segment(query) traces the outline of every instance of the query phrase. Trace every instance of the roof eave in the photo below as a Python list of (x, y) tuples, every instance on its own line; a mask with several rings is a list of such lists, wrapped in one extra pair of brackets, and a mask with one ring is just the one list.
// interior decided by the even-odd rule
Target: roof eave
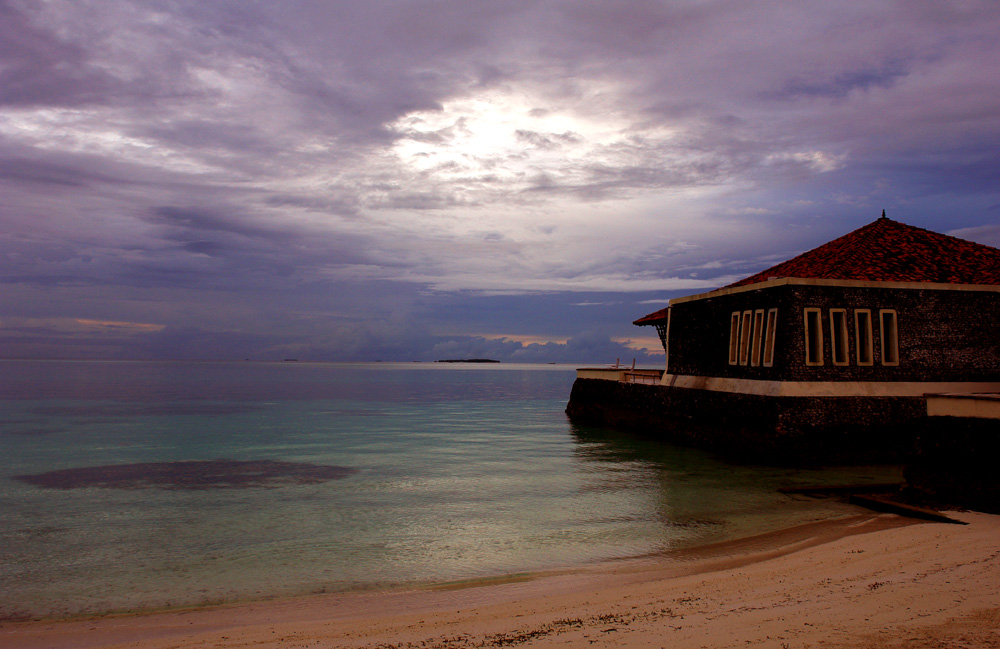
[(975, 291), (1000, 292), (1000, 285), (984, 284), (885, 281), (830, 279), (783, 277), (770, 279), (750, 284), (719, 288), (709, 292), (674, 298), (669, 301), (670, 306), (687, 302), (713, 298), (733, 294), (766, 289), (789, 285), (806, 286), (821, 286), (851, 288), (878, 288), (883, 289)]

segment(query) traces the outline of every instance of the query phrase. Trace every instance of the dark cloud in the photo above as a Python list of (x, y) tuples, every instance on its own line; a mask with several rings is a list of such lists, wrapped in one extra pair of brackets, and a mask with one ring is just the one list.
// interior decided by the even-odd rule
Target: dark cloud
[(151, 209), (146, 219), (155, 224), (166, 226), (170, 229), (191, 232), (234, 234), (247, 238), (264, 239), (280, 238), (285, 235), (280, 228), (267, 228), (254, 224), (251, 219), (239, 214), (226, 214), (204, 209), (169, 206), (158, 206)]
[(49, 31), (34, 24), (18, 7), (16, 3), (5, 0), (0, 3), (0, 97), (0, 104), (20, 107), (78, 105), (95, 101), (106, 95), (115, 84), (109, 75), (90, 66), (86, 50), (82, 47), (59, 39)]
[(775, 95), (776, 99), (804, 96), (829, 97), (842, 98), (855, 91), (863, 92), (876, 88), (887, 88), (910, 72), (907, 65), (900, 62), (890, 61), (881, 69), (868, 68), (837, 72), (831, 79), (815, 79), (803, 78), (789, 81), (781, 92)]
[(61, 185), (71, 187), (81, 187), (87, 184), (87, 177), (81, 169), (63, 166), (50, 162), (33, 160), (25, 158), (13, 157), (9, 158), (3, 157), (0, 161), (0, 177), (4, 182), (34, 184), (44, 184)]

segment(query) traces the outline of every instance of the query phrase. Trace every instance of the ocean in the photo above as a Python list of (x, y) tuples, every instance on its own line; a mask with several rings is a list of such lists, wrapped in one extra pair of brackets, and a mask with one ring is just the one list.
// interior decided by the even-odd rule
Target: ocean
[(494, 364), (37, 361), (0, 360), (0, 619), (73, 616), (478, 579), (670, 551), (853, 513), (847, 504), (778, 493), (781, 486), (899, 480), (899, 467), (775, 468), (730, 464), (704, 452), (658, 443), (642, 436), (573, 425), (563, 414), (575, 375), (575, 366)]

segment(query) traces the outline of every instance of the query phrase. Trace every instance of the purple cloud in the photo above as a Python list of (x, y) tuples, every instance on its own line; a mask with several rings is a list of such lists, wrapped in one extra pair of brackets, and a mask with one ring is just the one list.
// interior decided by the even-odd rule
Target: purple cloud
[[(115, 0), (97, 3), (0, 1), (0, 283), (0, 342), (10, 355), (57, 354), (62, 339), (66, 355), (280, 357), (289, 349), (329, 359), (426, 359), (445, 349), (541, 360), (620, 352), (646, 302), (723, 284), (873, 220), (885, 207), (893, 218), (933, 229), (995, 239), (1000, 133), (1000, 6), (984, 0), (964, 4), (876, 2), (848, 6), (823, 2), (605, 2), (569, 0), (473, 3), (451, 0), (398, 3)], [(61, 327), (27, 334), (23, 324), (33, 318), (154, 324), (159, 330), (104, 330), (99, 341)], [(589, 330), (604, 337), (590, 346), (579, 346)]]

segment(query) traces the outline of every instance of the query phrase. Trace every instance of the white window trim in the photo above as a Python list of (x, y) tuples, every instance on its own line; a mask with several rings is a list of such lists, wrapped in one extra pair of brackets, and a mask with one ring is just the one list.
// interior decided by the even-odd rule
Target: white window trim
[[(881, 349), (880, 347), (882, 365), (887, 366), (899, 366), (898, 331), (898, 317), (897, 312), (893, 309), (879, 309), (879, 319), (880, 339)], [(884, 316), (891, 313), (893, 326), (891, 332), (890, 341), (894, 360), (890, 361), (886, 361), (886, 333), (884, 324), (885, 322)]]
[[(849, 337), (847, 319), (847, 310), (843, 308), (831, 308), (829, 311), (831, 342), (831, 360), (833, 365), (838, 366), (848, 366), (850, 363), (849, 346)], [(842, 326), (838, 332), (835, 325), (836, 321), (835, 314), (840, 314), (842, 317), (841, 322)], [(838, 351), (843, 358), (843, 361), (838, 361)]]
[(758, 309), (754, 311), (752, 318), (753, 322), (752, 341), (750, 356), (750, 365), (755, 367), (760, 366), (761, 360), (763, 339), (764, 309)]
[(772, 308), (767, 311), (764, 330), (765, 331), (762, 361), (763, 367), (772, 367), (774, 360), (776, 329), (777, 308)]
[[(805, 341), (804, 358), (806, 366), (824, 366), (823, 340), (822, 317), (822, 309), (818, 308), (805, 308), (803, 311), (803, 326)], [(808, 317), (815, 312), (817, 324), (815, 334), (818, 340), (819, 359), (811, 361), (809, 352), (812, 347), (810, 338), (810, 334), (813, 333), (809, 325), (810, 317)]]
[[(873, 332), (872, 311), (869, 309), (856, 309), (854, 312), (855, 319), (856, 347), (856, 361), (858, 366), (874, 366), (874, 345)], [(862, 339), (867, 340), (868, 356), (867, 360), (862, 358)], [(866, 329), (862, 329), (860, 319), (862, 313), (867, 314), (867, 325)]]
[(750, 347), (752, 327), (753, 310), (747, 310), (742, 312), (740, 331), (739, 348), (739, 365), (747, 365), (750, 357)]
[(739, 332), (741, 319), (741, 312), (732, 312), (730, 318), (729, 356), (729, 365), (738, 365)]

